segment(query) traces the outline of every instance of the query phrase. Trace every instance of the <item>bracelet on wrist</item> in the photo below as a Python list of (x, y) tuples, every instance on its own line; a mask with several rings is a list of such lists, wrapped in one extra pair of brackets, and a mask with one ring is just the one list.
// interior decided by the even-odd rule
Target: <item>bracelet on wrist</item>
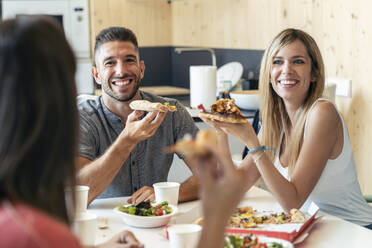
[(270, 148), (266, 148), (266, 146), (259, 146), (259, 147), (252, 149), (247, 152), (247, 154), (251, 154), (259, 151), (262, 150), (265, 152), (269, 150), (272, 150), (274, 154), (274, 156), (276, 155), (276, 151), (275, 148), (271, 147)]

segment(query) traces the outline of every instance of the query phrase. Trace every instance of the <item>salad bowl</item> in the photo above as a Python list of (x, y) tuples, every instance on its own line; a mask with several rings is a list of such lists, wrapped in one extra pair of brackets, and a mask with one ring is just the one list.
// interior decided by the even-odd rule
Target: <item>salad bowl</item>
[[(173, 216), (177, 213), (177, 207), (173, 205), (167, 205), (167, 210), (169, 213), (164, 212), (163, 210), (163, 214), (159, 215), (149, 216), (145, 216), (137, 215), (132, 212), (131, 213), (124, 212), (125, 210), (123, 209), (134, 207), (134, 205), (122, 205), (114, 208), (114, 211), (119, 214), (120, 214), (123, 220), (126, 224), (134, 227), (147, 228), (153, 228), (163, 226), (167, 224), (168, 224), (172, 217)], [(157, 204), (151, 204), (153, 208), (156, 208)]]

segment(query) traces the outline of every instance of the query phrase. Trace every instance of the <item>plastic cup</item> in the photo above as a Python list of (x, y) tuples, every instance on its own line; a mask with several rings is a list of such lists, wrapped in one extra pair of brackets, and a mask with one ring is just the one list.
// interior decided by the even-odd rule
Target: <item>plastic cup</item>
[(200, 237), (202, 227), (200, 225), (194, 224), (178, 224), (174, 225), (171, 225), (168, 229), (169, 239), (171, 248), (196, 248)]
[(168, 203), (172, 205), (177, 206), (178, 202), (179, 190), (180, 184), (176, 182), (160, 182), (153, 184), (153, 185), (155, 193), (155, 199), (157, 203), (159, 203), (164, 201), (168, 201)]
[(85, 212), (81, 212), (75, 216), (72, 227), (73, 232), (77, 237), (82, 245), (90, 246), (94, 246), (95, 244), (97, 225), (97, 215), (91, 213)]

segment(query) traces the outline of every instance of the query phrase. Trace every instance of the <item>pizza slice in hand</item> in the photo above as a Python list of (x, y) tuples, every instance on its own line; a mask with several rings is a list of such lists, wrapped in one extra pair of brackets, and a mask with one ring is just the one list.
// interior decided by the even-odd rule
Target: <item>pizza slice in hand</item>
[(215, 120), (223, 122), (234, 123), (245, 123), (247, 122), (246, 117), (242, 116), (241, 112), (238, 107), (234, 104), (234, 99), (219, 99), (212, 105), (211, 106), (211, 111), (209, 112), (204, 112), (199, 113), (199, 117)]
[(195, 156), (206, 156), (210, 153), (204, 148), (204, 144), (207, 144), (211, 146), (217, 146), (218, 138), (217, 133), (213, 130), (207, 129), (205, 130), (200, 130), (197, 134), (195, 139), (192, 138), (191, 135), (185, 135), (185, 137), (179, 140), (173, 145), (166, 148), (166, 153), (170, 153), (177, 152), (185, 156), (185, 157), (190, 156), (190, 157)]

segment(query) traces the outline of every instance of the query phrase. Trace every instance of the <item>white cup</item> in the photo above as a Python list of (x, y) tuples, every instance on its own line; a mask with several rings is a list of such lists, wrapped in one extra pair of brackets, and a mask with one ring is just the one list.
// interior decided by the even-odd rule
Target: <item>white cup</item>
[(155, 199), (157, 203), (159, 203), (164, 201), (168, 201), (168, 203), (172, 205), (177, 206), (178, 202), (179, 190), (180, 184), (176, 182), (160, 182), (153, 184), (153, 185), (155, 193)]
[(202, 227), (200, 225), (194, 224), (174, 224), (176, 225), (171, 225), (168, 229), (169, 239), (171, 248), (194, 248), (197, 246), (200, 236)]
[[(76, 215), (80, 213), (84, 212), (87, 210), (88, 200), (88, 196), (89, 188), (88, 186), (78, 185), (73, 188), (74, 189), (75, 199), (75, 213)], [(71, 194), (72, 190), (72, 188), (70, 187), (66, 189), (66, 194)]]
[(90, 246), (95, 245), (96, 234), (97, 226), (97, 216), (94, 214), (86, 212), (81, 212), (76, 215), (74, 220), (73, 222), (72, 229), (74, 233), (78, 238), (81, 244), (81, 245), (85, 245)]

